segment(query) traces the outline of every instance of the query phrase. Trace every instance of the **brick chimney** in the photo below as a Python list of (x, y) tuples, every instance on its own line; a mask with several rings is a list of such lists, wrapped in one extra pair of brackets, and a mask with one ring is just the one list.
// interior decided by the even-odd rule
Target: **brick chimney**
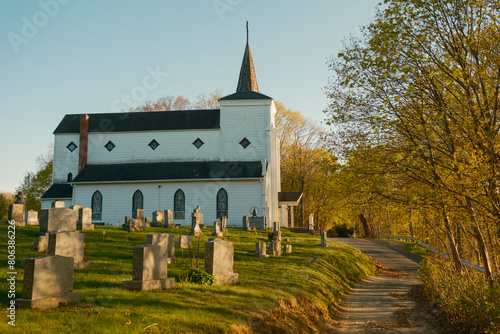
[(85, 167), (87, 163), (88, 151), (88, 137), (89, 121), (89, 117), (86, 113), (80, 116), (80, 120), (79, 139), (79, 158), (78, 173)]

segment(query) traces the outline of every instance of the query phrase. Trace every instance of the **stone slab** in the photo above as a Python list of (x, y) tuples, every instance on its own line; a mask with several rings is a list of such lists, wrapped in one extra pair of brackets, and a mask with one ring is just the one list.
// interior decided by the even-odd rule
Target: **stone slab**
[(175, 260), (175, 235), (164, 233), (158, 233), (152, 234), (147, 235), (147, 244), (152, 245), (157, 245), (161, 247), (160, 252), (160, 258), (164, 259), (170, 263)]
[(216, 277), (218, 286), (219, 285), (233, 285), (237, 283), (238, 283), (238, 273), (229, 273), (227, 274), (223, 274), (213, 275)]
[(49, 237), (49, 233), (45, 233), (43, 234), (38, 236), (37, 239), (31, 248), (39, 252), (46, 252), (48, 251)]
[(67, 231), (70, 232), (76, 231), (77, 212), (71, 209), (65, 208), (51, 208), (53, 209), (42, 210), (40, 220), (40, 233), (63, 232)]
[(167, 278), (165, 279), (151, 280), (147, 281), (133, 280), (123, 282), (123, 288), (129, 290), (149, 291), (150, 290), (161, 290), (170, 289), (175, 286), (175, 278)]
[(145, 281), (163, 279), (167, 278), (167, 267), (168, 263), (165, 261), (161, 261), (160, 253), (161, 247), (157, 245), (143, 245), (134, 248), (133, 253), (133, 275), (132, 279), (135, 280)]
[(35, 299), (16, 299), (15, 302), (16, 307), (21, 309), (25, 308), (44, 309), (55, 308), (62, 304), (67, 304), (77, 302), (82, 299), (82, 294), (71, 293), (64, 296), (43, 298)]
[(265, 242), (256, 242), (256, 248), (254, 256), (259, 257), (267, 257), (270, 255), (267, 255), (267, 246)]
[(8, 220), (11, 221), (15, 221), (15, 226), (25, 226), (25, 218), (24, 205), (22, 204), (10, 204), (8, 207)]
[(180, 236), (177, 242), (176, 246), (181, 248), (183, 249), (192, 248), (193, 246), (193, 236)]
[(63, 201), (53, 201), (51, 204), (51, 208), (65, 208), (65, 202)]
[(205, 269), (209, 274), (216, 275), (228, 274), (233, 273), (234, 255), (234, 243), (227, 241), (223, 241), (216, 240), (205, 243)]
[(38, 218), (38, 212), (34, 210), (29, 210), (25, 212), (25, 219), (26, 225), (39, 225)]
[(84, 239), (85, 235), (76, 231), (74, 232), (60, 232), (50, 233), (49, 237), (48, 248), (48, 255), (57, 255), (74, 258), (74, 264), (82, 263), (84, 260)]

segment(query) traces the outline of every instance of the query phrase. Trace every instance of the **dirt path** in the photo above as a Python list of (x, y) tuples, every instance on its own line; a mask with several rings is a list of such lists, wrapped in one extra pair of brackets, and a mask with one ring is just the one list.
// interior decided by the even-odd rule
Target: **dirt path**
[(378, 275), (365, 279), (354, 288), (344, 302), (339, 318), (337, 334), (347, 333), (439, 333), (424, 320), (424, 316), (417, 310), (415, 302), (408, 297), (408, 293), (412, 286), (420, 284), (418, 275), (419, 263), (409, 255), (370, 240), (360, 239), (332, 238), (328, 240), (341, 242), (359, 249), (364, 253), (374, 258), (378, 264)]

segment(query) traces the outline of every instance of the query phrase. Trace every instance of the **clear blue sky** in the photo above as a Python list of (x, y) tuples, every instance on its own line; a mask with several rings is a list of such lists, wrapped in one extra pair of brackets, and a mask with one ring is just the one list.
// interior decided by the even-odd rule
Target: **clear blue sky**
[[(65, 114), (113, 112), (127, 104), (121, 96), (135, 94), (131, 102), (138, 103), (165, 95), (183, 95), (194, 101), (199, 93), (209, 93), (220, 87), (228, 94), (235, 91), (246, 39), (245, 21), (249, 21), (250, 43), (260, 91), (282, 102), (289, 108), (302, 111), (306, 116), (319, 122), (324, 119), (323, 111), (328, 105), (323, 89), (330, 73), (325, 63), (329, 55), (337, 53), (344, 38), (358, 34), (359, 28), (372, 20), (378, 0), (323, 0), (307, 1), (285, 0), (203, 0), (183, 1), (151, 0), (147, 1), (103, 0), (0, 0), (0, 107), (2, 130), (0, 176), (0, 192), (13, 192), (27, 171), (36, 171), (36, 157), (46, 152), (53, 139), (52, 133)], [(162, 72), (157, 81), (150, 79), (144, 84), (143, 79), (152, 71)]]

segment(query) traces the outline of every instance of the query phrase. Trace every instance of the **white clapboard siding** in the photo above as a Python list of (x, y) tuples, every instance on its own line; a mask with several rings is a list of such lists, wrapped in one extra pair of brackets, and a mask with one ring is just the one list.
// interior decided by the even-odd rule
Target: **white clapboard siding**
[(77, 176), (78, 170), (79, 148), (78, 146), (72, 153), (68, 150), (67, 146), (72, 142), (79, 146), (79, 135), (77, 134), (56, 134), (54, 141), (54, 149), (53, 172), (52, 178), (54, 183), (67, 182), (68, 173), (72, 173), (73, 177)]
[(227, 224), (231, 226), (241, 226), (242, 216), (250, 214), (250, 209), (254, 206), (261, 207), (261, 180), (243, 181), (207, 181), (193, 182), (195, 181), (179, 182), (147, 183), (135, 183), (84, 185), (79, 184), (75, 185), (73, 204), (91, 207), (91, 200), (93, 193), (97, 190), (101, 192), (103, 198), (102, 209), (102, 220), (94, 220), (93, 223), (100, 222), (109, 223), (114, 225), (123, 224), (125, 216), (132, 216), (132, 197), (136, 190), (140, 190), (144, 197), (144, 211), (146, 217), (151, 217), (154, 210), (173, 210), (174, 194), (178, 189), (182, 189), (185, 195), (185, 219), (175, 222), (184, 225), (191, 225), (191, 211), (199, 205), (204, 216), (204, 223), (211, 226), (216, 219), (216, 194), (222, 187), (228, 192), (228, 206), (229, 210)]

